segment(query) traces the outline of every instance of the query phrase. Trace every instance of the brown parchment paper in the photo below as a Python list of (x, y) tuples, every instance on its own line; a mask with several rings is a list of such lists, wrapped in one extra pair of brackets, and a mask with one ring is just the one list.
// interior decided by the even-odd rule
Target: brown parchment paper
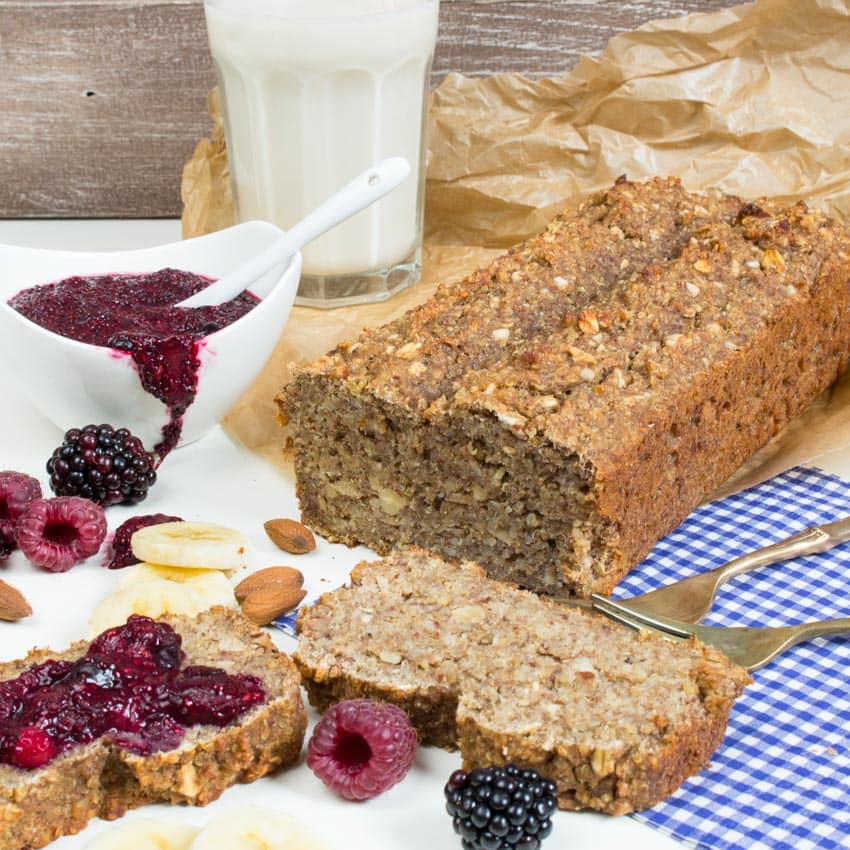
[[(270, 362), (223, 423), (232, 436), (275, 462), (281, 462), (282, 431), (275, 417), (274, 398), (295, 365), (311, 360), (364, 327), (379, 325), (427, 297), (438, 282), (462, 277), (495, 254), (540, 229), (556, 212), (611, 184), (622, 173), (633, 179), (673, 174), (692, 190), (721, 190), (749, 198), (802, 199), (850, 221), (850, 5), (844, 0), (761, 0), (719, 12), (653, 22), (612, 39), (599, 58), (583, 57), (573, 71), (559, 78), (532, 80), (512, 73), (474, 79), (451, 73), (431, 94), (423, 275), (420, 284), (381, 304), (325, 310), (295, 307)], [(842, 379), (727, 482), (721, 492), (729, 492), (850, 444), (850, 378)], [(233, 215), (224, 138), (217, 94), (209, 96), (214, 125), (212, 138), (200, 141), (183, 174), (184, 237), (199, 235), (232, 224)]]

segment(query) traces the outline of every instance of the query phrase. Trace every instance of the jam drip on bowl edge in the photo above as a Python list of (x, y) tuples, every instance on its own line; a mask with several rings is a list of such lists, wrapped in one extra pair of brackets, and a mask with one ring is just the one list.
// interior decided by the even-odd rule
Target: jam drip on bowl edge
[(77, 276), (28, 288), (12, 297), (7, 304), (31, 321), (57, 334), (77, 341), (110, 348), (133, 361), (144, 390), (166, 404), (170, 421), (162, 428), (162, 439), (153, 449), (160, 462), (179, 441), (184, 414), (194, 400), (197, 391), (201, 349), (207, 336), (235, 322), (259, 303), (259, 299), (247, 291), (222, 304), (193, 308), (182, 308), (175, 305), (209, 285), (211, 278), (185, 271), (167, 268), (150, 273)]

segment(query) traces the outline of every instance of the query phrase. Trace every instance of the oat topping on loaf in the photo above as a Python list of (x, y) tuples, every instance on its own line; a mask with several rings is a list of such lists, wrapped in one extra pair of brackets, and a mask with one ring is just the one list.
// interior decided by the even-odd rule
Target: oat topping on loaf
[[(266, 699), (226, 726), (200, 725), (189, 728), (180, 744), (173, 749), (147, 754), (136, 754), (103, 738), (68, 750), (40, 769), (27, 770), (0, 764), (0, 846), (5, 850), (30, 850), (41, 847), (58, 837), (78, 832), (94, 817), (113, 819), (142, 804), (162, 802), (204, 805), (217, 798), (231, 784), (251, 781), (298, 759), (307, 725), (298, 671), (288, 656), (277, 651), (268, 636), (231, 608), (214, 608), (195, 617), (163, 617), (181, 635), (186, 664), (215, 667), (233, 674), (246, 674), (262, 681)], [(0, 681), (15, 677), (33, 665), (50, 659), (73, 660), (83, 656), (89, 643), (81, 641), (60, 654), (49, 650), (35, 650), (22, 660), (0, 664)]]
[(588, 808), (619, 814), (653, 805), (674, 791), (686, 778), (701, 769), (722, 740), (731, 706), (750, 678), (717, 650), (696, 642), (673, 642), (656, 635), (640, 634), (605, 618), (487, 578), (477, 564), (454, 565), (420, 549), (408, 549), (377, 562), (360, 564), (352, 574), (351, 585), (328, 593), (298, 616), (299, 643), (295, 658), (312, 704), (322, 709), (339, 700), (362, 696), (392, 701), (406, 710), (424, 743), (460, 748), (466, 768), (513, 762), (535, 769), (558, 784), (559, 806), (569, 809)]
[(382, 553), (403, 544), (419, 544), (451, 558), (478, 560), (499, 577), (542, 592), (609, 592), (660, 538), (842, 372), (850, 349), (850, 237), (845, 229), (801, 203), (785, 209), (686, 192), (676, 179), (657, 179), (639, 185), (623, 180), (464, 280), (441, 287), (431, 299), (385, 327), (366, 331), (300, 372), (277, 399), (294, 443), (297, 490), (305, 522), (331, 540), (366, 544)]

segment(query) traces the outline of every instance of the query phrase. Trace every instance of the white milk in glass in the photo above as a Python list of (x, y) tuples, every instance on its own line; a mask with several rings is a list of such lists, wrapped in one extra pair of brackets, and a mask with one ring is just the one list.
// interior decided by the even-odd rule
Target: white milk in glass
[(265, 219), (287, 229), (364, 169), (389, 156), (404, 156), (411, 164), (411, 176), (388, 196), (312, 242), (303, 251), (303, 277), (298, 299), (303, 303), (343, 303), (380, 298), (418, 278), (422, 225), (425, 105), (438, 19), (438, 0), (205, 0), (210, 45), (222, 93), (226, 138), (238, 221)]

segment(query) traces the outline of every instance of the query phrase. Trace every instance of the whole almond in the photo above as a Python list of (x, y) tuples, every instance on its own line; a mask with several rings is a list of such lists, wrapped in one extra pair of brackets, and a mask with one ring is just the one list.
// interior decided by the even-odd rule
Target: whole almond
[(306, 597), (306, 591), (302, 589), (277, 585), (271, 585), (265, 587), (261, 587), (246, 595), (241, 601), (241, 609), (243, 614), (257, 625), (266, 625), (297, 606)]
[(264, 522), (264, 528), (271, 541), (279, 548), (291, 554), (302, 554), (312, 551), (317, 547), (314, 536), (310, 530), (300, 522), (285, 518), (278, 518)]
[(12, 586), (1, 580), (0, 581), (0, 619), (8, 621), (16, 621), (31, 615), (33, 613), (30, 605), (22, 593)]
[(250, 594), (260, 589), (270, 587), (276, 587), (298, 589), (303, 585), (304, 578), (301, 572), (293, 567), (285, 566), (272, 566), (257, 571), (246, 577), (235, 586), (234, 591), (237, 600), (240, 601)]

